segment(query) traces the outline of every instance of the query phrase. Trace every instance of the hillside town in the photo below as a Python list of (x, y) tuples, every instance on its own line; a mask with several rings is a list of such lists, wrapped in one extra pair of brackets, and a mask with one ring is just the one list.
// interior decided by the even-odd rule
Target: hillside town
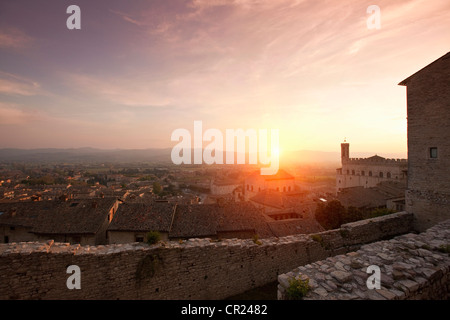
[(233, 169), (220, 167), (200, 167), (190, 168), (113, 165), (35, 165), (2, 164), (0, 174), (0, 230), (2, 243), (29, 241), (46, 241), (50, 239), (60, 242), (94, 245), (119, 243), (146, 242), (147, 232), (158, 232), (162, 240), (172, 240), (207, 237), (212, 239), (235, 238), (253, 238), (280, 237), (293, 234), (318, 232), (324, 230), (314, 218), (315, 205), (333, 189), (331, 179), (325, 186), (318, 183), (316, 189), (307, 184), (296, 183), (294, 176), (283, 170), (268, 179), (256, 174), (254, 168)]
[[(9, 163), (5, 162), (0, 167), (0, 239), (2, 243), (51, 240), (73, 244), (94, 245), (147, 242), (149, 233), (156, 232), (160, 240), (180, 240), (192, 238), (224, 239), (229, 238), (254, 239), (323, 232), (325, 225), (316, 219), (317, 205), (337, 200), (346, 207), (351, 207), (369, 214), (376, 209), (387, 209), (391, 212), (403, 211), (406, 170), (401, 171), (401, 175), (391, 175), (389, 168), (384, 177), (376, 171), (376, 181), (369, 185), (355, 182), (343, 188), (341, 180), (364, 176), (363, 172), (339, 168), (335, 177), (330, 169), (280, 169), (276, 175), (262, 176), (256, 168), (249, 166), (234, 167), (220, 166), (179, 166), (144, 163), (125, 164), (109, 163), (83, 164), (65, 164)], [(348, 158), (349, 144), (342, 143), (342, 166), (347, 166), (355, 160)], [(376, 156), (363, 161), (369, 173), (370, 165), (379, 167), (383, 163), (383, 158)], [(403, 167), (406, 162), (398, 161)], [(373, 179), (370, 173), (368, 179)]]

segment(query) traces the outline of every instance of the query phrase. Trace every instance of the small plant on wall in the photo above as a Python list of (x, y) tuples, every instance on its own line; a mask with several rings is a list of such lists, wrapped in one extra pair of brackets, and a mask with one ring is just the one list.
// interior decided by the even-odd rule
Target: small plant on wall
[(300, 300), (304, 298), (309, 291), (310, 289), (309, 283), (309, 279), (302, 280), (301, 278), (294, 278), (289, 281), (289, 286), (286, 291), (287, 297), (290, 300)]
[(157, 243), (159, 240), (160, 242), (161, 237), (160, 233), (157, 231), (151, 231), (146, 234), (147, 244), (151, 245)]

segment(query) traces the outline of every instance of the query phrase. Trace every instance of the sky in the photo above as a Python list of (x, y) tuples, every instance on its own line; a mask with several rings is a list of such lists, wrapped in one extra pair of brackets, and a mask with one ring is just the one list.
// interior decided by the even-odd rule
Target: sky
[[(83, 147), (132, 149), (137, 148), (170, 148), (178, 143), (171, 141), (171, 132), (182, 127), (192, 132), (195, 119), (201, 121), (204, 129), (279, 129), (280, 150), (307, 150), (340, 151), (340, 144), (345, 139), (350, 143), (352, 152), (407, 153), (406, 88), (397, 84), (450, 50), (450, 0), (378, 0), (372, 1), (324, 0), (107, 0), (52, 0), (46, 1), (2, 0), (0, 4), (0, 148), (74, 148)], [(69, 30), (65, 24), (70, 15), (65, 10), (74, 3), (81, 9), (81, 30)], [(380, 7), (381, 29), (368, 29), (367, 20), (372, 16), (366, 10), (371, 4)]]

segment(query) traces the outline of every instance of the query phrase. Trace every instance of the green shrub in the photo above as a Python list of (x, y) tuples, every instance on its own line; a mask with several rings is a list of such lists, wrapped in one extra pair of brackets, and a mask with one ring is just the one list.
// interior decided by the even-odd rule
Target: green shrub
[(259, 237), (256, 233), (253, 237), (253, 242), (258, 245), (261, 245), (262, 243), (259, 239)]
[(320, 242), (318, 243), (323, 244), (323, 240), (322, 236), (317, 234), (313, 234), (312, 236), (311, 234), (311, 238), (313, 241)]
[(290, 280), (289, 281), (289, 286), (287, 289), (286, 293), (289, 300), (301, 300), (308, 292), (311, 289), (309, 285), (309, 279), (303, 280), (299, 278), (295, 278)]
[(157, 243), (160, 240), (161, 236), (159, 232), (157, 231), (151, 231), (146, 234), (147, 242), (150, 245)]

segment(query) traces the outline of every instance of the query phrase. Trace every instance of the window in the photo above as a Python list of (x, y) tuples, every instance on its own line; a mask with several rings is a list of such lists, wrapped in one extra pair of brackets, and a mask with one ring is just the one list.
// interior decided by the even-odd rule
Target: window
[(289, 191), (291, 191), (291, 187), (289, 185), (288, 190)]
[(283, 192), (286, 192), (286, 187), (283, 187)]
[(364, 176), (365, 176), (365, 171), (361, 171), (361, 175)]
[(347, 175), (351, 174), (350, 173), (349, 169), (348, 171), (347, 169)]
[(437, 147), (431, 147), (429, 150), (429, 155), (430, 159), (437, 159), (438, 157), (438, 152)]
[(389, 171), (387, 174), (387, 178), (391, 178), (391, 173)]
[(9, 237), (8, 236), (4, 236), (4, 243), (9, 243)]
[(352, 170), (352, 175), (355, 175), (355, 170)]
[(142, 235), (136, 235), (135, 238), (135, 242), (144, 242), (144, 236)]
[(369, 176), (372, 176), (372, 171), (369, 171)]
[(383, 176), (383, 172), (380, 172), (379, 175), (380, 178), (383, 178), (384, 174)]

